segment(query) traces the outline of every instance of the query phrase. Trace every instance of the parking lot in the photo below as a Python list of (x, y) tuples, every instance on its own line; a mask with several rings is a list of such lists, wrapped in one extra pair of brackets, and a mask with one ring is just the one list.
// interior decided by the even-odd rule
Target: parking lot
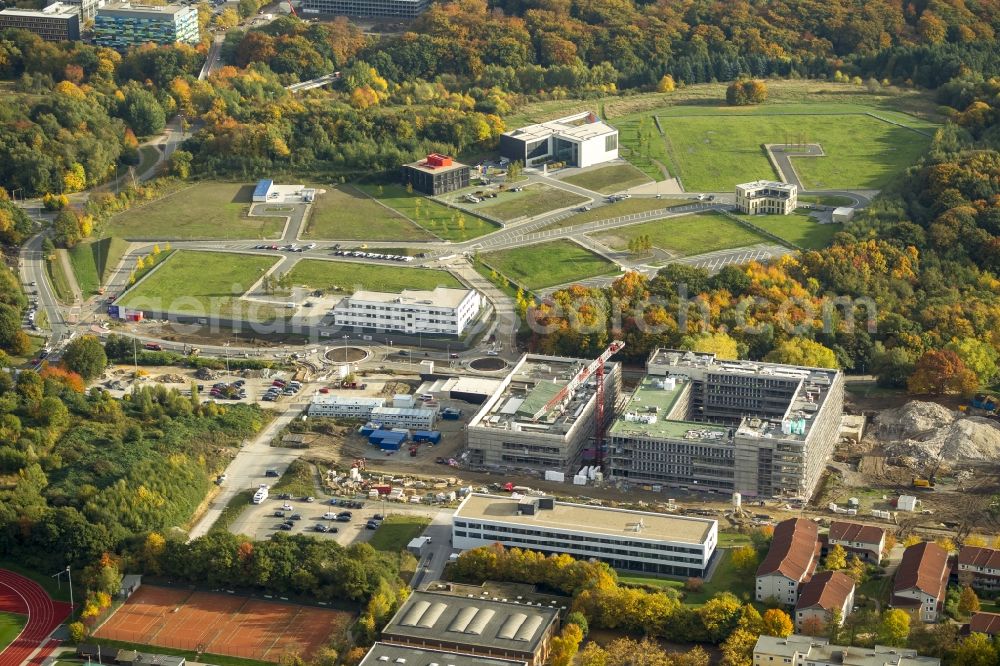
[[(306, 534), (319, 539), (332, 539), (345, 546), (370, 540), (377, 530), (367, 529), (366, 524), (376, 516), (402, 513), (424, 515), (432, 519), (443, 510), (437, 506), (405, 504), (385, 501), (353, 500), (362, 504), (361, 509), (329, 505), (330, 499), (317, 497), (311, 504), (302, 498), (282, 499), (276, 494), (259, 505), (248, 504), (246, 509), (233, 523), (230, 529), (233, 533), (244, 534), (258, 540), (270, 538), (273, 534), (284, 531), (290, 534)], [(352, 515), (349, 521), (342, 522), (323, 518), (326, 513), (339, 513), (348, 510)], [(290, 521), (293, 526), (288, 530), (284, 530), (279, 526), (293, 515), (300, 515), (299, 519)], [(332, 531), (324, 532), (316, 531), (316, 525), (323, 525)], [(275, 512), (281, 512), (283, 516), (277, 516)], [(343, 501), (341, 497), (334, 501)], [(261, 479), (262, 484), (268, 479)]]

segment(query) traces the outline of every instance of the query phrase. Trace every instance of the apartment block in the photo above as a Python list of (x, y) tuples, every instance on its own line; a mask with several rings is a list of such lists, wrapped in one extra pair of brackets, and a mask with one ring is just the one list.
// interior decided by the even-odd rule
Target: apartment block
[[(596, 374), (564, 399), (543, 413), (538, 415), (582, 369), (591, 364), (590, 360), (532, 354), (524, 354), (471, 420), (467, 428), (467, 444), (470, 464), (476, 467), (509, 471), (544, 471), (549, 470), (571, 473), (577, 471), (585, 459), (593, 459), (596, 455), (593, 446), (597, 414), (596, 403)], [(611, 421), (621, 384), (620, 365), (614, 362), (606, 362), (604, 377), (604, 422)]]
[(877, 645), (869, 648), (833, 645), (826, 639), (794, 634), (785, 638), (761, 635), (753, 650), (753, 666), (940, 666), (940, 659), (930, 657), (920, 656), (915, 650)]
[(710, 353), (658, 349), (647, 359), (647, 374), (609, 430), (609, 474), (615, 478), (639, 483), (727, 493), (738, 492), (747, 497), (781, 497), (809, 499), (837, 442), (843, 402), (843, 374), (836, 370), (747, 361), (722, 361)]
[(968, 585), (980, 592), (994, 592), (1000, 588), (1000, 550), (983, 547), (963, 546), (959, 552), (957, 563), (957, 579), (963, 585)]
[(5, 9), (0, 12), (0, 31), (7, 29), (18, 29), (32, 32), (47, 41), (79, 40), (81, 25), (80, 8), (67, 3), (57, 2), (37, 11), (14, 8)]
[(802, 518), (793, 518), (781, 522), (775, 527), (769, 551), (756, 572), (755, 599), (760, 602), (773, 599), (784, 605), (795, 606), (799, 596), (800, 586), (810, 580), (818, 565), (820, 554), (820, 547), (816, 523)]
[(433, 334), (461, 336), (470, 324), (479, 316), (483, 303), (480, 293), (473, 289), (461, 289), (438, 287), (433, 290), (404, 290), (400, 293), (379, 292), (360, 290), (340, 301), (332, 310), (335, 325), (341, 327), (396, 332), (408, 334)]
[(840, 545), (850, 554), (855, 554), (865, 561), (877, 564), (881, 559), (885, 546), (886, 532), (883, 528), (873, 525), (868, 525), (838, 521), (833, 521), (830, 526), (828, 540), (829, 546)]
[(936, 622), (942, 610), (950, 571), (948, 552), (934, 543), (924, 542), (908, 547), (905, 551), (893, 582), (892, 606), (907, 611), (913, 619), (927, 623)]
[(745, 214), (753, 215), (758, 214), (776, 214), (787, 215), (793, 213), (797, 206), (797, 185), (788, 183), (769, 181), (755, 181), (736, 185), (736, 204), (739, 211)]
[(821, 626), (825, 627), (838, 618), (838, 624), (842, 625), (844, 621), (853, 610), (855, 593), (855, 581), (844, 573), (837, 571), (825, 571), (815, 575), (800, 587), (798, 600), (795, 605), (794, 619), (796, 630), (801, 631), (810, 620), (818, 620)]
[(146, 6), (119, 1), (97, 9), (92, 40), (98, 45), (124, 51), (131, 47), (149, 43), (165, 45), (177, 42), (197, 44), (200, 40), (196, 7), (186, 5)]

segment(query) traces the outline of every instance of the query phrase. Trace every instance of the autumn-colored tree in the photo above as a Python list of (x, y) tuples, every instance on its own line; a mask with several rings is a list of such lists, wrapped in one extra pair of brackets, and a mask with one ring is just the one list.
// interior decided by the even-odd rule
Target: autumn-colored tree
[(878, 630), (878, 640), (880, 644), (898, 647), (902, 647), (906, 642), (909, 635), (910, 625), (910, 617), (905, 611), (898, 609), (892, 609), (883, 613)]
[(85, 389), (85, 383), (82, 377), (78, 374), (62, 367), (45, 364), (39, 373), (43, 379), (52, 380), (57, 382), (69, 389), (77, 393), (83, 393)]
[(583, 638), (583, 633), (580, 627), (575, 624), (566, 624), (560, 635), (552, 639), (550, 653), (548, 663), (552, 666), (570, 666), (579, 648), (579, 645)]
[(752, 666), (753, 649), (758, 639), (758, 635), (743, 629), (734, 630), (721, 646), (723, 666)]
[(838, 368), (836, 356), (832, 350), (819, 343), (803, 337), (795, 337), (781, 343), (764, 358), (772, 362), (823, 368)]
[(815, 615), (811, 615), (803, 620), (800, 626), (799, 633), (809, 636), (822, 636), (826, 630), (826, 625), (821, 618)]
[(1000, 658), (996, 644), (989, 636), (981, 633), (973, 633), (961, 640), (949, 655), (949, 663), (955, 666), (995, 666)]
[(661, 93), (674, 92), (676, 85), (672, 76), (668, 74), (664, 74), (659, 81), (656, 88), (656, 91)]
[(758, 551), (752, 546), (742, 546), (732, 550), (730, 554), (730, 562), (735, 569), (745, 575), (750, 576), (754, 575), (759, 563), (759, 558)]
[(953, 540), (949, 537), (945, 536), (942, 536), (935, 539), (935, 543), (948, 553), (951, 553), (957, 550), (957, 548)]
[(72, 622), (67, 627), (71, 641), (75, 643), (79, 643), (83, 641), (86, 635), (86, 626), (81, 622)]
[(794, 625), (791, 618), (784, 610), (773, 608), (766, 611), (762, 616), (762, 625), (761, 630), (763, 634), (771, 636), (782, 637), (788, 637), (794, 630)]
[(965, 396), (974, 392), (978, 386), (978, 380), (975, 374), (967, 368), (955, 352), (947, 350), (926, 351), (917, 361), (914, 370), (907, 383), (908, 391), (913, 394), (924, 395), (935, 395), (956, 394)]
[(966, 585), (962, 588), (957, 608), (960, 614), (967, 617), (980, 610), (980, 601), (975, 591), (970, 586)]
[(829, 549), (825, 562), (825, 567), (830, 570), (838, 570), (846, 568), (847, 564), (847, 552), (840, 544), (836, 544)]
[(160, 559), (166, 547), (166, 542), (163, 536), (156, 532), (150, 532), (144, 541), (141, 555), (145, 570), (152, 574), (158, 574), (161, 570), (161, 566)]
[(923, 542), (922, 538), (915, 534), (910, 534), (904, 539), (903, 543), (904, 549), (909, 547)]

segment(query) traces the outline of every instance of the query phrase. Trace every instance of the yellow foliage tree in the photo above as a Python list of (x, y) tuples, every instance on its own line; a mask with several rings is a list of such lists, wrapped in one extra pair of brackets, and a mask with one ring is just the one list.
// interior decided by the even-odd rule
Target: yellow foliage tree
[(784, 610), (773, 608), (766, 611), (762, 617), (762, 633), (769, 636), (782, 637), (787, 637), (793, 632), (794, 626), (790, 617)]
[(75, 99), (82, 100), (86, 97), (84, 92), (78, 86), (71, 82), (64, 80), (57, 84), (54, 89), (57, 94), (61, 94)]
[(942, 536), (935, 539), (935, 543), (948, 553), (950, 553), (956, 550), (956, 546), (954, 542), (951, 538)]
[(907, 536), (903, 542), (904, 547), (909, 547), (920, 543), (924, 540), (915, 534), (910, 534), (912, 535)]
[(676, 86), (675, 82), (672, 76), (666, 73), (658, 82), (656, 90), (661, 93), (672, 92), (675, 90)]
[(826, 568), (830, 570), (838, 570), (846, 568), (847, 564), (847, 554), (845, 549), (840, 544), (835, 544), (828, 552), (825, 563)]
[(86, 188), (86, 174), (83, 166), (78, 163), (73, 163), (67, 171), (63, 175), (63, 186), (65, 191), (70, 192), (79, 192)]

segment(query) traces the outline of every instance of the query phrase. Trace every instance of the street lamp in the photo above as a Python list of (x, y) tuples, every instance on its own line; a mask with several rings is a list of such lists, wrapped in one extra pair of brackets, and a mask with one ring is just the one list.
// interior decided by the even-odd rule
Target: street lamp
[(63, 573), (67, 574), (69, 582), (69, 588), (71, 611), (71, 615), (74, 608), (74, 604), (72, 584), (71, 569), (69, 565), (67, 565), (64, 570), (58, 572), (51, 577), (57, 578), (57, 582), (61, 583), (61, 577)]
[(227, 376), (230, 372), (229, 357), (229, 348), (232, 341), (227, 341), (224, 345), (226, 352), (226, 370)]

